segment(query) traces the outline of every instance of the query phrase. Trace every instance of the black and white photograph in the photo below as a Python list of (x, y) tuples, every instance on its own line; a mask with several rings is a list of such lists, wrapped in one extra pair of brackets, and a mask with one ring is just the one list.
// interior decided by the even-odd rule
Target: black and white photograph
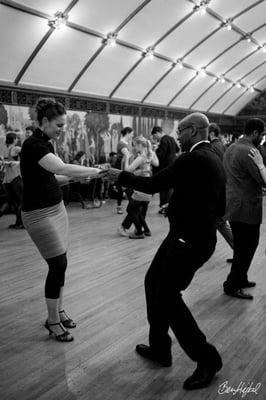
[(0, 400), (266, 400), (266, 62), (266, 0), (0, 0)]

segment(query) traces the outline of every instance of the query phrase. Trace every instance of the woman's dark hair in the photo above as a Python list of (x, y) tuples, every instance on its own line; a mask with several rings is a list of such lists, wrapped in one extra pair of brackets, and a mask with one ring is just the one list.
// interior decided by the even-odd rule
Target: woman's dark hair
[(245, 135), (249, 136), (250, 135), (256, 130), (260, 133), (262, 133), (264, 130), (264, 123), (261, 119), (257, 118), (251, 118), (246, 122), (245, 129)]
[(85, 156), (85, 152), (83, 151), (79, 151), (76, 155), (74, 159), (74, 160), (79, 161), (84, 154)]
[(40, 98), (37, 103), (36, 106), (37, 119), (40, 125), (42, 124), (42, 121), (45, 116), (49, 121), (50, 121), (59, 116), (66, 114), (66, 111), (63, 105), (59, 102), (52, 98)]
[(28, 126), (24, 129), (27, 131), (31, 131), (33, 133), (35, 130), (36, 129), (32, 126)]
[(213, 133), (215, 137), (218, 137), (221, 133), (220, 127), (215, 123), (210, 123), (208, 130), (209, 135), (211, 133)]
[(159, 126), (154, 126), (151, 132), (152, 135), (158, 133), (162, 133), (163, 131), (161, 127)]
[(133, 131), (134, 130), (130, 127), (126, 127), (121, 130), (121, 135), (124, 136), (125, 136)]
[(17, 134), (14, 132), (8, 132), (6, 135), (6, 145), (9, 145), (14, 143), (14, 142), (17, 138)]

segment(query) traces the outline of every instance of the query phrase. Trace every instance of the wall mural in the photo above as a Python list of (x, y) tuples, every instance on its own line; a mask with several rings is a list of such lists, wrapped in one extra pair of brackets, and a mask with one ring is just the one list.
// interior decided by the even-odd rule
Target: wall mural
[[(152, 127), (156, 125), (161, 126), (166, 133), (176, 137), (176, 133), (177, 121), (168, 119), (166, 120), (154, 117), (148, 117), (130, 116), (115, 114), (110, 114), (93, 112), (67, 111), (67, 121), (65, 130), (58, 140), (55, 147), (58, 154), (65, 162), (71, 161), (75, 156), (78, 151), (85, 151), (88, 159), (97, 163), (102, 163), (107, 162), (110, 151), (116, 151), (120, 135), (121, 129), (126, 126), (133, 127), (135, 137), (141, 135), (149, 138)], [(0, 157), (3, 156), (6, 131), (16, 131), (22, 142), (25, 140), (25, 129), (29, 126), (36, 126), (34, 108), (18, 106), (9, 106), (0, 104)]]

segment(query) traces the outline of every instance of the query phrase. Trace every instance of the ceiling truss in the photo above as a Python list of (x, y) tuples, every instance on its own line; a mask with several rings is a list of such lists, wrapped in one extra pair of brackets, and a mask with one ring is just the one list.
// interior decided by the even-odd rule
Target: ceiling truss
[[(77, 75), (67, 90), (71, 93), (81, 78), (91, 65), (103, 51), (106, 45), (106, 36), (98, 32), (68, 21), (67, 26), (72, 29), (100, 38), (102, 42), (100, 46)], [(115, 42), (119, 45), (140, 53), (140, 57), (121, 79), (110, 93), (109, 98), (112, 99), (119, 88), (144, 59), (146, 50), (130, 43), (119, 39)], [(36, 56), (52, 34), (55, 28), (51, 27), (43, 37), (25, 63), (14, 80), (15, 85), (19, 85), (21, 79), (33, 61)], [(233, 23), (231, 28), (240, 35), (240, 38), (234, 43), (229, 46), (209, 62), (205, 67), (206, 68), (212, 64), (247, 37), (247, 35), (251, 35), (253, 43), (258, 46), (260, 45), (252, 35), (257, 31), (263, 27), (263, 25), (259, 26), (251, 32), (245, 32)], [(4, 5), (25, 13), (49, 20), (52, 16), (10, 0), (0, 0), (0, 4)], [(176, 66), (177, 61), (156, 52), (154, 52), (154, 56), (171, 64), (170, 68), (164, 73), (142, 98), (141, 103), (144, 103), (149, 96), (156, 88), (172, 71)], [(220, 22), (220, 26), (215, 29), (187, 51), (181, 61), (185, 58), (207, 40), (221, 29), (223, 29), (224, 19), (210, 8), (209, 6), (206, 11), (212, 17)], [(173, 32), (190, 18), (197, 10), (196, 6), (192, 11), (187, 14), (158, 39), (151, 47), (154, 49)], [(113, 33), (118, 34), (121, 29), (127, 24), (146, 6), (152, 1), (150, 0), (145, 0), (132, 12), (122, 22)], [(260, 51), (259, 47), (248, 54), (228, 69), (223, 75), (227, 74), (257, 52)], [(195, 74), (173, 97), (167, 105), (168, 108), (188, 86), (193, 82), (197, 75)], [(232, 22), (237, 18), (263, 2), (265, 0), (258, 0), (231, 18)], [(192, 109), (196, 104), (216, 83), (216, 81), (211, 83), (209, 87), (203, 91), (197, 99), (190, 105), (189, 109)], [(233, 85), (216, 99), (208, 109), (209, 112), (233, 87)], [(77, 4), (79, 0), (72, 0), (64, 12), (67, 13)], [(262, 63), (249, 71), (240, 79), (240, 81), (246, 77), (264, 64), (265, 62)], [(246, 93), (242, 92), (223, 112), (225, 112)], [(197, 71), (192, 65), (183, 62), (183, 67)], [(218, 77), (209, 71), (206, 71), (207, 75), (214, 78)], [(252, 85), (254, 86), (265, 78), (265, 76), (260, 78)], [(225, 80), (232, 84), (232, 81), (225, 76)], [(191, 0), (186, 0), (192, 4), (195, 3)], [(261, 91), (255, 88), (257, 92)]]

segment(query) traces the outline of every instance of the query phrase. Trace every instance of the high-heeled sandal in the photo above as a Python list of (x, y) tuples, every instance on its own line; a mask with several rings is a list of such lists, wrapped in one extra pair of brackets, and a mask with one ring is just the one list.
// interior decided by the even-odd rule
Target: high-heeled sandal
[[(63, 342), (70, 342), (74, 340), (73, 336), (66, 330), (64, 328), (61, 323), (62, 322), (52, 324), (48, 323), (48, 320), (46, 320), (45, 325), (46, 329), (49, 331), (49, 335), (55, 335), (55, 339), (58, 341)], [(50, 329), (51, 326), (56, 326), (56, 325), (60, 326), (63, 332), (62, 334), (57, 334)]]
[(70, 318), (68, 316), (64, 310), (59, 311), (59, 314), (64, 313), (66, 319), (65, 320), (61, 320), (61, 322), (64, 327), (69, 329), (74, 328), (76, 327), (76, 323)]

